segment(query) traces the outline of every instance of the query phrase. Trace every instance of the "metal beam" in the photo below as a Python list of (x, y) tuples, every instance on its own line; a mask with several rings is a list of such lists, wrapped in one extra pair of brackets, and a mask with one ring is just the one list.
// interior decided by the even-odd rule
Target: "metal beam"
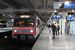
[[(16, 11), (23, 12), (30, 12), (30, 9), (29, 11), (26, 7), (26, 9), (10, 9), (0, 10), (0, 12), (18, 12)], [(51, 9), (36, 9), (32, 11), (41, 12), (53, 12), (55, 10)]]
[(9, 4), (13, 6), (18, 9), (20, 8), (20, 5), (13, 0), (2, 0)]
[(43, 16), (40, 18), (49, 18), (51, 16)]
[(35, 9), (37, 9), (37, 4), (36, 6), (35, 0), (29, 0)]
[(44, 20), (48, 20), (50, 18), (45, 18), (47, 19), (42, 19)]
[(43, 0), (43, 5), (45, 9), (46, 7), (46, 0)]
[(47, 0), (46, 3), (47, 8), (48, 8), (48, 4), (49, 2), (48, 1), (50, 0)]

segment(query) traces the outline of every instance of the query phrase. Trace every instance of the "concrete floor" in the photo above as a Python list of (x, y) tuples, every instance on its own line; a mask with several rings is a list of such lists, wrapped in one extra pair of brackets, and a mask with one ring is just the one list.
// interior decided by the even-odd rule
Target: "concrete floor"
[(52, 33), (49, 33), (49, 31), (47, 27), (45, 27), (40, 36), (33, 47), (32, 50), (75, 50), (75, 36), (67, 35), (66, 33), (58, 35), (57, 35), (55, 39), (52, 39), (52, 35), (53, 37)]

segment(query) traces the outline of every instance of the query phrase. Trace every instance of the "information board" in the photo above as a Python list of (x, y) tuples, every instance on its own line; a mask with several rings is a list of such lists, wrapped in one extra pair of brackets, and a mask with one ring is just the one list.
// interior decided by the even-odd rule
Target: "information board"
[(69, 3), (64, 3), (64, 8), (75, 8), (75, 2), (67, 2)]

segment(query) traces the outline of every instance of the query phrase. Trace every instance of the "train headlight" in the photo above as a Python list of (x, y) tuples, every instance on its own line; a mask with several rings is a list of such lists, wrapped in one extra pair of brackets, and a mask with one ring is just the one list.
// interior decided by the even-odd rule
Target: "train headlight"
[(33, 31), (34, 30), (30, 30), (31, 34)]
[(17, 30), (14, 30), (14, 32), (17, 32)]

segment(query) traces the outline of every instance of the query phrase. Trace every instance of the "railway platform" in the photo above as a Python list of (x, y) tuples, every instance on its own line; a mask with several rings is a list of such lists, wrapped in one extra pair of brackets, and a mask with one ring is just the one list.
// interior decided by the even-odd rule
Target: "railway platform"
[(75, 36), (73, 36), (66, 34), (67, 33), (61, 34), (56, 36), (55, 39), (52, 39), (52, 33), (49, 33), (49, 31), (47, 27), (46, 26), (40, 35), (36, 42), (32, 48), (32, 50), (75, 50), (75, 46), (74, 48), (75, 44), (74, 45), (75, 41)]

